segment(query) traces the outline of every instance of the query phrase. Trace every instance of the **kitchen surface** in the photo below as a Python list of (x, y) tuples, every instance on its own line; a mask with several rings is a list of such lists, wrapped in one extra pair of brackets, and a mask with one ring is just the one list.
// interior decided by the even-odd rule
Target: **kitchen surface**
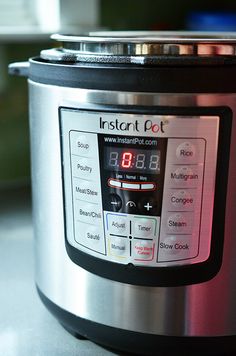
[(37, 294), (34, 281), (33, 235), (31, 206), (30, 189), (25, 187), (20, 187), (12, 189), (0, 191), (1, 202), (0, 209), (0, 260), (1, 264), (0, 273), (0, 355), (9, 356), (44, 356), (48, 355), (53, 356), (62, 356), (66, 355), (75, 356), (97, 356), (116, 355), (116, 354), (103, 348), (88, 340), (79, 340), (67, 332), (47, 310), (41, 302)]

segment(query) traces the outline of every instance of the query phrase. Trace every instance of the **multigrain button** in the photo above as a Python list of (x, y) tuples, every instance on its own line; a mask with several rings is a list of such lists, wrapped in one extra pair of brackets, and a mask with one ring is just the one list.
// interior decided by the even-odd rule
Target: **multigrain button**
[(180, 167), (176, 169), (175, 170), (174, 166), (170, 174), (171, 181), (173, 181), (178, 184), (178, 183), (182, 184), (191, 185), (189, 184), (195, 185), (193, 184), (198, 185), (199, 175), (195, 168), (193, 171), (193, 169), (187, 166), (182, 166)]

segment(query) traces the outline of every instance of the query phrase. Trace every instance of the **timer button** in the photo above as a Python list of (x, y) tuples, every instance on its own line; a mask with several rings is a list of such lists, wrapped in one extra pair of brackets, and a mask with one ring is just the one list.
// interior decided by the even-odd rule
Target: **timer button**
[(150, 237), (152, 238), (154, 236), (156, 228), (156, 223), (155, 219), (151, 218), (135, 218), (134, 228), (134, 232), (135, 236), (140, 237)]
[(114, 194), (110, 194), (108, 200), (109, 198), (109, 205), (110, 211), (115, 211), (115, 212), (120, 210), (122, 206), (122, 201), (120, 197), (118, 196), (120, 195)]

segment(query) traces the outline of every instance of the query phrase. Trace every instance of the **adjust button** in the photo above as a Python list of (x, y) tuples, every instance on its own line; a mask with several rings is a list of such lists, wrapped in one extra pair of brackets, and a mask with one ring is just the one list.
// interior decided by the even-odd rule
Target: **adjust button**
[(110, 213), (106, 213), (107, 225), (108, 232), (111, 234), (118, 235), (122, 235), (126, 236), (128, 233), (128, 221), (126, 217), (126, 215), (122, 215)]

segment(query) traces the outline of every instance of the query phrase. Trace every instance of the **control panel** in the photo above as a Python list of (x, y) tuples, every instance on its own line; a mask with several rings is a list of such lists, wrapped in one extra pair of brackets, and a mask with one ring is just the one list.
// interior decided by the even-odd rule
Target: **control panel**
[(162, 267), (188, 265), (206, 261), (210, 255), (212, 222), (214, 199), (219, 120), (219, 116), (191, 116), (155, 115), (91, 111), (61, 108), (60, 113), (65, 209), (66, 237), (68, 244), (90, 256), (115, 263), (149, 267)]

